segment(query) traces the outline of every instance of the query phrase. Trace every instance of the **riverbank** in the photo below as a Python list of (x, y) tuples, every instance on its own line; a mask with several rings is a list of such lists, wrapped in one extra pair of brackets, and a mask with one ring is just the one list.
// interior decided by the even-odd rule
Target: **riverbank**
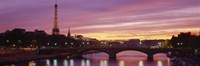
[(200, 62), (199, 64), (200, 60), (192, 58), (193, 57), (173, 57), (171, 58), (172, 66), (200, 66)]
[(0, 65), (5, 64), (13, 63), (21, 61), (34, 60), (43, 59), (48, 58), (52, 58), (66, 55), (70, 55), (68, 53), (65, 53), (61, 54), (55, 54), (43, 55), (33, 54), (25, 55), (11, 56), (0, 58)]
[(196, 60), (191, 58), (180, 58), (180, 59), (182, 66), (200, 66), (200, 60)]

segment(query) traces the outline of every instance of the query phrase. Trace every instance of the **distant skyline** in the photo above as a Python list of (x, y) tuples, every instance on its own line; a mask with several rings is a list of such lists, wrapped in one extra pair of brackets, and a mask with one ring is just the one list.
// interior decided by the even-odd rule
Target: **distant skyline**
[[(110, 40), (133, 39), (171, 39), (172, 35), (176, 35), (182, 32), (189, 32), (198, 33), (200, 30), (200, 0), (58, 0), (58, 24), (60, 29), (60, 33), (66, 35), (70, 26), (72, 34), (80, 34), (87, 37), (96, 38), (100, 40)], [(4, 32), (7, 30), (11, 30), (15, 28), (23, 28), (29, 31), (34, 31), (35, 29), (44, 30), (51, 35), (53, 26), (54, 18), (54, 0), (0, 0), (0, 33)]]

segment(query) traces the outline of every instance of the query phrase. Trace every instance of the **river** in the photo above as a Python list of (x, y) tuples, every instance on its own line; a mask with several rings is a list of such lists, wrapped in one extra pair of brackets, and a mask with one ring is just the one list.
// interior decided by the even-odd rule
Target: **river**
[(136, 51), (123, 51), (125, 52), (121, 52), (117, 54), (117, 59), (115, 60), (110, 60), (108, 59), (108, 55), (105, 53), (100, 53), (84, 55), (82, 56), (88, 59), (75, 59), (59, 58), (44, 59), (38, 60), (34, 60), (22, 62), (18, 62), (10, 64), (4, 65), (2, 66), (171, 66), (170, 63), (170, 59), (165, 55), (167, 54), (158, 54), (154, 55), (154, 60), (152, 61), (148, 61), (147, 59), (147, 55), (143, 53)]

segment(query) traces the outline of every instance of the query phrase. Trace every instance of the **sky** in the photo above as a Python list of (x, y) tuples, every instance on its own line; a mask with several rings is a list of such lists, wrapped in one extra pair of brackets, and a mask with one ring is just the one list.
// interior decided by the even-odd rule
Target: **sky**
[[(190, 31), (197, 34), (200, 30), (200, 0), (58, 0), (58, 24), (60, 29), (60, 33), (67, 35), (68, 30), (69, 26), (73, 35), (78, 34), (82, 35), (86, 37), (96, 38), (100, 40), (115, 40), (138, 39), (171, 39), (172, 35), (176, 35), (182, 32), (186, 32)], [(54, 18), (54, 0), (0, 0), (0, 32), (4, 32), (7, 30), (11, 30), (15, 28), (23, 28), (29, 31), (34, 31), (35, 29), (44, 30), (49, 34), (51, 34), (53, 26)]]

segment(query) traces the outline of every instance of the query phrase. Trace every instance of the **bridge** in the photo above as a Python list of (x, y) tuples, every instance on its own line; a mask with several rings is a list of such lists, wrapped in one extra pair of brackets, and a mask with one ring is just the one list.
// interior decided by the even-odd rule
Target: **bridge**
[(39, 50), (39, 54), (55, 54), (64, 53), (68, 53), (68, 55), (74, 58), (82, 58), (82, 55), (88, 52), (92, 53), (95, 52), (103, 52), (108, 54), (109, 55), (109, 59), (116, 59), (116, 55), (121, 52), (129, 50), (132, 50), (141, 52), (147, 54), (147, 59), (149, 60), (153, 60), (153, 56), (158, 53), (163, 53), (168, 54), (170, 52), (185, 52), (189, 50), (178, 49), (166, 48), (157, 48), (155, 49), (143, 48), (127, 47), (104, 47), (102, 48), (90, 47), (88, 48), (51, 48), (41, 49)]

